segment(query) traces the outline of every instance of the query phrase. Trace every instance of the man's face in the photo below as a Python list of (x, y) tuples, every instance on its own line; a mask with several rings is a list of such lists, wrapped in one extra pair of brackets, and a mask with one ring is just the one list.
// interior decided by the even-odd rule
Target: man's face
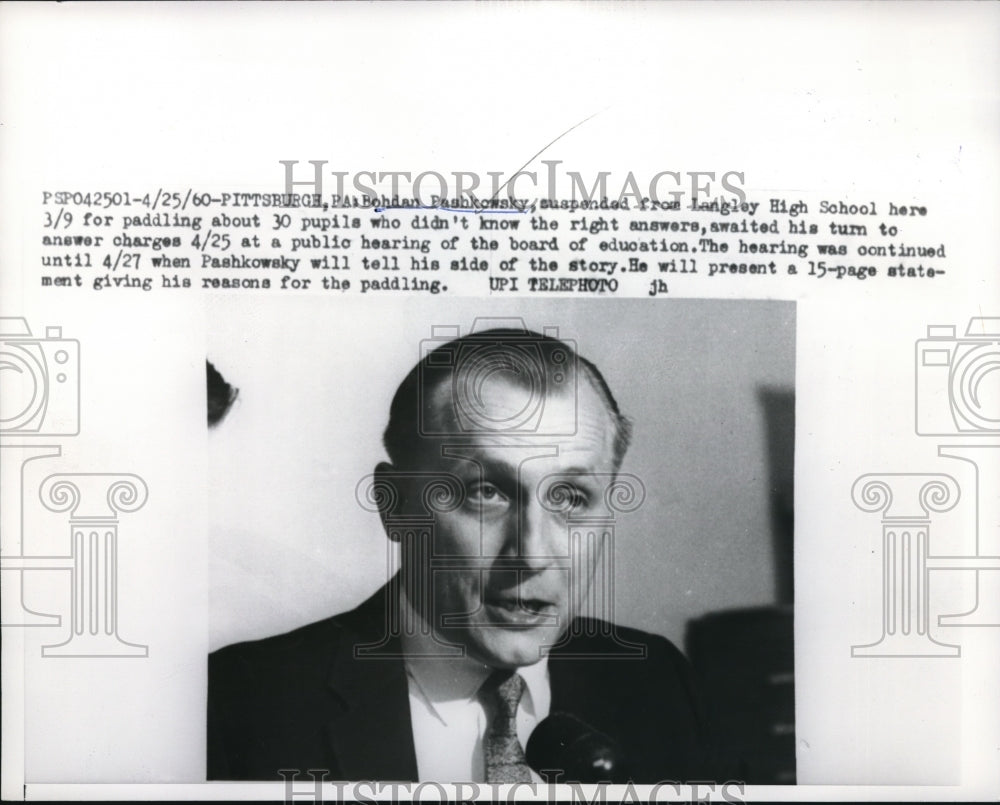
[[(435, 514), (434, 569), (425, 565), (415, 569), (430, 586), (432, 613), (423, 613), (443, 640), (462, 645), (472, 657), (492, 667), (515, 667), (535, 663), (543, 656), (542, 647), (551, 645), (566, 631), (589, 587), (600, 551), (588, 550), (570, 564), (567, 507), (557, 505), (568, 497), (576, 517), (603, 511), (603, 494), (615, 469), (613, 457), (614, 423), (596, 390), (581, 376), (576, 394), (555, 394), (544, 399), (544, 433), (573, 433), (565, 436), (511, 435), (461, 432), (444, 422), (460, 439), (441, 438), (419, 468), (423, 472), (447, 472), (459, 478), (466, 498), (456, 510)], [(480, 402), (486, 419), (499, 422), (523, 409), (526, 391), (501, 379), (486, 386)], [(445, 557), (458, 562), (459, 567), (440, 570)], [(446, 623), (456, 616), (464, 616), (464, 624)], [(450, 386), (436, 390), (438, 394), (450, 393)]]

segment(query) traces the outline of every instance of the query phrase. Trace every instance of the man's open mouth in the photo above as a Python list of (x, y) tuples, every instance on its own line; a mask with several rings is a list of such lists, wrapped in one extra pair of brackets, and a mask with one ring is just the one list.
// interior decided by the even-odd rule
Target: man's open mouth
[(504, 595), (487, 595), (484, 599), (484, 603), (487, 609), (494, 617), (503, 622), (511, 624), (530, 625), (539, 625), (556, 619), (556, 604), (545, 599), (502, 594)]

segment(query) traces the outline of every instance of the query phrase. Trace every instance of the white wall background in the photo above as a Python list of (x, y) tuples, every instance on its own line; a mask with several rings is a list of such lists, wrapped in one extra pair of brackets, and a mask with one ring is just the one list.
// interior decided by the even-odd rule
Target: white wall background
[(420, 340), (430, 337), (432, 324), (458, 324), (465, 333), (476, 316), (520, 316), (534, 330), (553, 325), (601, 368), (623, 408), (635, 421), (635, 439), (622, 469), (641, 477), (648, 494), (644, 507), (620, 521), (616, 550), (616, 620), (682, 641), (685, 621), (709, 610), (773, 602), (775, 595), (764, 418), (757, 395), (760, 386), (794, 386), (794, 304), (775, 302), (673, 300), (654, 305), (642, 300), (550, 301), (400, 298), (368, 301), (364, 313), (337, 299), (293, 297), (268, 307), (266, 316), (234, 299), (212, 299), (208, 313), (208, 357), (240, 393), (232, 412), (209, 436), (210, 648), (280, 632), (350, 607), (386, 581), (390, 553), (377, 516), (362, 510), (355, 500), (355, 485), (384, 457), (380, 442), (392, 393), (419, 356)]

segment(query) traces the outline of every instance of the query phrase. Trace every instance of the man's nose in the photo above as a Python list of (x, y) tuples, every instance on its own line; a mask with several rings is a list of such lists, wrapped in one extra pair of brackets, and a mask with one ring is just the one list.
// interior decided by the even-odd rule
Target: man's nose
[(518, 510), (519, 515), (515, 520), (515, 532), (511, 541), (512, 553), (527, 569), (539, 572), (558, 562), (560, 555), (565, 555), (565, 544), (569, 535), (560, 532), (550, 513), (546, 512), (534, 499), (523, 501)]

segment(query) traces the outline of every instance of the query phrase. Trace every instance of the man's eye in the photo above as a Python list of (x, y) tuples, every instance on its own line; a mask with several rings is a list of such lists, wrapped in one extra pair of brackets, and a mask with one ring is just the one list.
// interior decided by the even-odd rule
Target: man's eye
[(507, 502), (507, 496), (494, 484), (487, 482), (481, 482), (472, 485), (469, 490), (469, 498), (473, 503), (488, 504)]
[(589, 506), (591, 498), (586, 491), (568, 484), (554, 484), (549, 490), (548, 495), (550, 502), (554, 507), (567, 511), (577, 511)]

